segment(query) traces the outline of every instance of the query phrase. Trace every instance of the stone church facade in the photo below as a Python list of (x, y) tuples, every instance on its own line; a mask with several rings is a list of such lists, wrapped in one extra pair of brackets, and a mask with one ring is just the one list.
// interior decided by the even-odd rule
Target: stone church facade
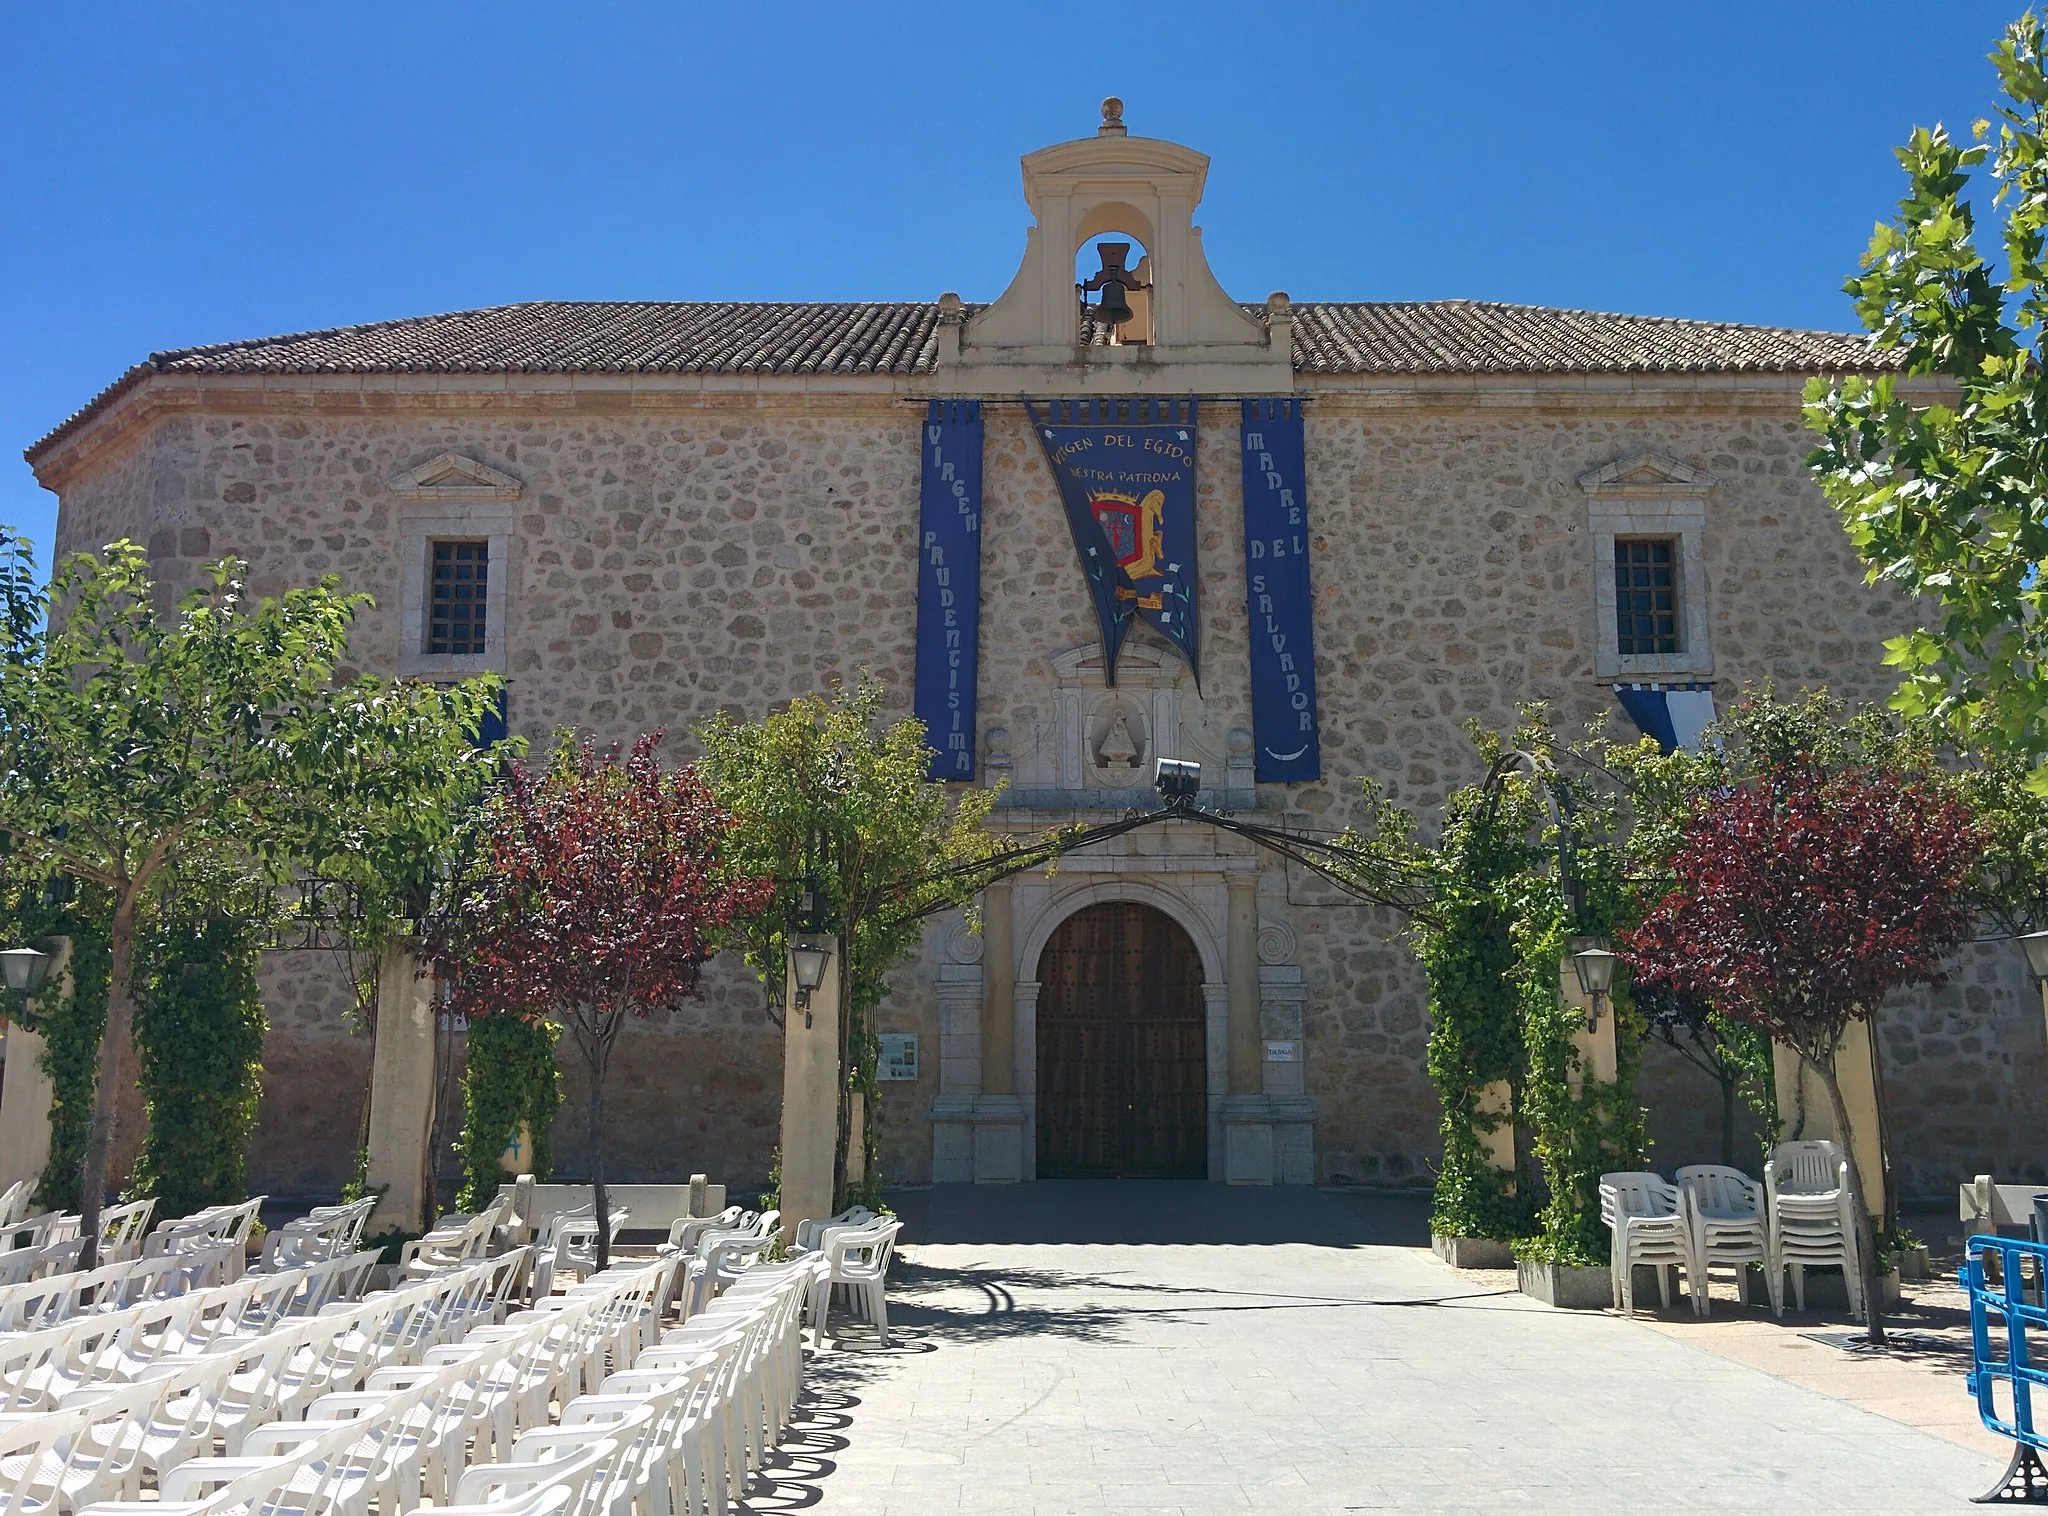
[[(1340, 829), (1367, 774), (1424, 817), (1478, 771), (1461, 723), (1506, 727), (1523, 701), (1547, 699), (1566, 729), (1621, 715), (1617, 683), (1700, 685), (1725, 704), (1747, 683), (1826, 684), (1851, 701), (1885, 696), (1880, 641), (1907, 621), (1907, 606), (1871, 587), (1807, 473), (1798, 399), (1806, 378), (1885, 363), (1855, 336), (1468, 302), (1239, 304), (1210, 275), (1194, 220), (1208, 161), (1190, 148), (1127, 134), (1113, 115), (1097, 134), (1027, 156), (1023, 184), (1035, 220), (1013, 285), (993, 304), (531, 303), (152, 355), (28, 452), (41, 481), (61, 497), (59, 553), (133, 537), (174, 584), (225, 552), (246, 556), (264, 594), (331, 572), (376, 598), (353, 644), (364, 667), (432, 679), (495, 668), (509, 679), (508, 726), (538, 744), (566, 724), (612, 742), (661, 725), (682, 757), (690, 728), (721, 709), (747, 716), (867, 670), (909, 712), (918, 596), (919, 425), (930, 398), (982, 399), (985, 430), (976, 783), (1005, 783), (998, 823), (1026, 834), (1147, 804), (1155, 758), (1197, 759), (1212, 803), (1304, 830)], [(1070, 1060), (1121, 1059), (1092, 1098), (1179, 1116), (1170, 1163), (1241, 1182), (1426, 1185), (1438, 1147), (1422, 979), (1395, 917), (1208, 827), (1151, 827), (988, 892), (981, 934), (942, 917), (894, 978), (881, 1029), (916, 1036), (916, 1066), (883, 1087), (884, 1174), (892, 1182), (1023, 1180), (1130, 1160), (1076, 1138)], [(1112, 690), (1054, 479), (1019, 397), (1197, 395), (1202, 685), (1164, 638), (1134, 633)], [(1901, 1190), (1928, 1194), (1981, 1169), (2019, 1175), (2040, 1161), (2002, 1133), (2048, 1130), (2048, 1061), (2039, 1000), (2016, 951), (1969, 949), (1950, 984), (1889, 1011), (1881, 1035)], [(782, 1043), (750, 974), (718, 959), (701, 1000), (629, 1029), (613, 1067), (613, 1173), (624, 1178), (764, 1176), (776, 1141)], [(1275, 786), (1253, 779), (1236, 396), (1304, 401), (1322, 779)], [(340, 967), (323, 953), (280, 953), (268, 967), (267, 1083), (251, 1182), (279, 1194), (333, 1190), (344, 1180), (371, 1053), (349, 1030)], [(1673, 1058), (1653, 1055), (1643, 1088), (1661, 1166), (1716, 1156), (1716, 1092)], [(1075, 255), (1104, 232), (1130, 237), (1147, 255), (1137, 317), (1111, 341), (1077, 309)], [(1676, 602), (1652, 642), (1628, 641), (1615, 602), (1617, 544), (1653, 553)], [(1113, 1055), (1069, 1036), (1108, 974), (1138, 1040)], [(572, 1174), (583, 1148), (572, 1087), (557, 1149)]]

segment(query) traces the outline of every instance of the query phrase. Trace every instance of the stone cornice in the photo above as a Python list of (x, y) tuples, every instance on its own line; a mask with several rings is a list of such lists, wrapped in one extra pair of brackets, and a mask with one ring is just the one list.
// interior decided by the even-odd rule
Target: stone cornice
[[(169, 415), (374, 416), (415, 413), (548, 416), (717, 410), (828, 412), (894, 419), (905, 415), (904, 402), (940, 396), (978, 398), (950, 376), (789, 376), (598, 374), (341, 374), (287, 375), (147, 373), (78, 425), (54, 434), (26, 454), (42, 487), (61, 492), (72, 478)], [(1799, 401), (1806, 377), (1788, 374), (1675, 374), (1519, 375), (1295, 376), (1295, 393), (1336, 410), (1451, 409), (1556, 412), (1782, 409)], [(1898, 386), (1911, 399), (1933, 399), (1946, 392), (1941, 381), (1913, 380)], [(1016, 401), (1022, 385), (977, 396), (998, 404)], [(1048, 384), (1043, 394), (1073, 393), (1077, 389)]]

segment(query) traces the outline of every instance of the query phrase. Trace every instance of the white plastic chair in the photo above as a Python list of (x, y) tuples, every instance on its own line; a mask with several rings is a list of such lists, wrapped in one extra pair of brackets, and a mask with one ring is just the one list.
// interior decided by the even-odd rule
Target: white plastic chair
[(101, 1212), (98, 1233), (97, 1259), (101, 1264), (125, 1261), (139, 1257), (157, 1199), (152, 1196), (139, 1201), (107, 1208)]
[(0, 1193), (0, 1230), (25, 1219), (33, 1188), (29, 1180), (18, 1180)]
[(1789, 1268), (1798, 1310), (1805, 1311), (1805, 1269), (1817, 1266), (1840, 1266), (1851, 1311), (1864, 1317), (1857, 1235), (1849, 1192), (1847, 1162), (1838, 1143), (1826, 1140), (1806, 1140), (1779, 1144), (1764, 1167), (1769, 1216), (1767, 1269), (1773, 1285), (1774, 1315), (1783, 1316), (1783, 1276)]
[(826, 1267), (815, 1279), (812, 1291), (813, 1345), (823, 1347), (832, 1291), (837, 1287), (847, 1287), (865, 1308), (863, 1313), (876, 1327), (882, 1347), (892, 1346), (886, 1311), (886, 1275), (896, 1239), (903, 1224), (894, 1218), (881, 1218), (866, 1229), (834, 1232), (822, 1252)]
[(511, 1208), (511, 1196), (502, 1194), (483, 1210), (458, 1222), (437, 1228), (420, 1238), (407, 1242), (401, 1250), (399, 1265), (401, 1272), (413, 1278), (425, 1277), (475, 1260), (487, 1252), (494, 1231)]
[(705, 1232), (741, 1229), (744, 1217), (750, 1215), (737, 1206), (730, 1206), (716, 1216), (679, 1218), (671, 1224), (668, 1245), (690, 1256), (696, 1253), (698, 1242)]
[(1764, 1187), (1738, 1170), (1720, 1165), (1693, 1165), (1678, 1169), (1675, 1178), (1684, 1198), (1692, 1231), (1697, 1274), (1689, 1279), (1696, 1315), (1710, 1314), (1711, 1271), (1717, 1266), (1732, 1267), (1738, 1303), (1745, 1298), (1744, 1282), (1748, 1265), (1767, 1266), (1769, 1251)]
[(865, 1206), (856, 1204), (830, 1218), (798, 1221), (794, 1230), (791, 1249), (792, 1253), (802, 1253), (816, 1250), (820, 1247), (825, 1233), (837, 1228), (861, 1228), (876, 1219), (876, 1213)]
[(1692, 1234), (1678, 1188), (1651, 1172), (1613, 1172), (1600, 1176), (1601, 1218), (1611, 1231), (1610, 1262), (1613, 1305), (1634, 1315), (1634, 1267), (1640, 1263), (1656, 1269), (1662, 1307), (1669, 1309), (1672, 1297), (1671, 1269), (1684, 1269), (1689, 1289), (1698, 1293), (1699, 1269), (1693, 1251)]

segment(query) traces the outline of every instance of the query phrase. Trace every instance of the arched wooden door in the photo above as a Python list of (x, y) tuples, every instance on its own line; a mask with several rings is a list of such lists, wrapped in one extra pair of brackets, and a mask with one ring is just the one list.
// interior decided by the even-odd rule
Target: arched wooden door
[(1205, 1178), (1207, 1129), (1205, 1031), (1200, 957), (1184, 930), (1162, 911), (1129, 901), (1087, 906), (1061, 923), (1040, 955), (1037, 1024), (1037, 1173), (1041, 1177)]

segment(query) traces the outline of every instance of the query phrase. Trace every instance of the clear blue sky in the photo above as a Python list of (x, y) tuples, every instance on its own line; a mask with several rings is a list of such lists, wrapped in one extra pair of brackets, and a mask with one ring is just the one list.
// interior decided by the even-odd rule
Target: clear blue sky
[(1900, 185), (1890, 151), (1914, 124), (1945, 120), (1959, 133), (1992, 105), (1989, 49), (2020, 0), (1671, 0), (1169, 5), (577, 4), (108, 4), (7, 6), (0, 14), (0, 516), (48, 544), (55, 508), (18, 453), (132, 363), (158, 349), (535, 298), (788, 299), (994, 297), (1017, 264), (1026, 221), (1016, 161), (1021, 152), (1092, 131), (1102, 95), (1122, 95), (1133, 132), (1182, 140), (1212, 155), (1204, 243), (1225, 288), (1247, 300), (1282, 287), (1299, 299), (1479, 298), (1841, 329), (1855, 324), (1839, 286)]

